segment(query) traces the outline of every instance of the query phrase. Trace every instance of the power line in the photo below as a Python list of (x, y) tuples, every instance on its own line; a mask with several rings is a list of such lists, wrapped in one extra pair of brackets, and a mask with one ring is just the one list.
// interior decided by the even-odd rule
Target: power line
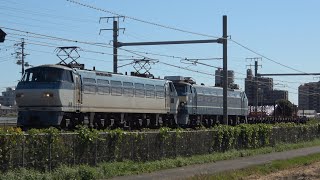
[(198, 74), (203, 74), (211, 76), (216, 76), (214, 74), (203, 72), (195, 70), (194, 70), (187, 68), (176, 65), (171, 64), (159, 61), (158, 63), (163, 64), (169, 66), (175, 67), (181, 69), (187, 70), (193, 72), (200, 73)]
[(9, 61), (13, 59), (11, 59), (3, 58), (7, 60), (1, 60), (0, 63), (3, 62)]
[[(95, 23), (97, 22), (90, 19), (77, 18), (71, 17), (62, 16), (58, 16), (54, 14), (53, 14), (38, 12), (29, 11), (24, 9), (23, 10), (18, 8), (9, 7), (9, 6), (0, 5), (0, 8), (3, 8), (3, 10), (11, 11), (11, 10), (15, 13), (20, 12), (24, 14), (38, 15), (43, 16), (47, 18), (47, 17), (57, 19), (57, 18), (61, 20), (65, 20), (72, 21), (72, 22), (77, 21), (83, 23), (92, 22), (90, 23)], [(53, 9), (49, 11), (54, 11)], [(42, 11), (42, 8), (41, 9)]]
[[(86, 59), (98, 61), (109, 62), (111, 62), (111, 60), (105, 60), (93, 58), (85, 57), (81, 56), (81, 59), (79, 60)], [(43, 51), (31, 49), (27, 48), (26, 50), (31, 51), (43, 53), (49, 54), (56, 55), (55, 53), (47, 51)]]
[(129, 19), (140, 22), (147, 24), (148, 24), (164, 28), (173, 30), (190, 34), (202, 36), (207, 37), (216, 38), (220, 38), (220, 37), (208, 35), (200, 33), (189, 31), (181, 29), (166, 25), (161, 24), (148, 21), (144, 20), (134, 17), (128, 16), (121, 14), (108, 10), (92, 6), (92, 5), (81, 3), (77, 1), (73, 0), (66, 0), (68, 1), (75, 4), (92, 9), (99, 11), (104, 12), (117, 16), (123, 16), (127, 19)]
[[(174, 30), (182, 32), (188, 33), (205, 36), (208, 37), (212, 37), (217, 38), (217, 37), (199, 33), (197, 33), (176, 28), (147, 21), (132, 17), (128, 16), (125, 16), (126, 18), (142, 22), (153, 25), (159, 26), (165, 28)], [(304, 72), (299, 70), (283, 64), (269, 58), (249, 48), (234, 40), (230, 39), (228, 40), (230, 40), (236, 44), (247, 50), (260, 56), (265, 58), (266, 59), (275, 63), (282, 66), (298, 72)], [(78, 1), (68, 0), (67, 1), (77, 4), (94, 9), (101, 11), (107, 12), (114, 15), (120, 15), (120, 14), (106, 10), (100, 8), (96, 8), (92, 6), (77, 2)], [(88, 44), (88, 43), (88, 42), (84, 42), (73, 40), (62, 38), (52, 37), (54, 36), (42, 35), (38, 34), (29, 32), (19, 31), (29, 34), (34, 34), (46, 37), (59, 39), (62, 40), (74, 42), (79, 43), (83, 43)], [(5, 28), (8, 29), (13, 30), (15, 29)], [(153, 55), (158, 55), (154, 53), (153, 53)], [(90, 44), (93, 45), (92, 43), (89, 43)], [(169, 57), (171, 56), (166, 56)]]
[[(175, 67), (181, 69), (187, 70), (189, 71), (198, 73), (212, 76), (216, 76), (214, 74), (203, 72), (191, 69), (184, 67), (183, 67), (176, 65), (171, 64), (159, 61), (158, 62), (158, 63), (163, 64), (169, 66)], [(127, 51), (129, 52), (142, 57), (142, 58), (151, 59), (151, 58), (141, 55), (135, 52), (133, 52)], [(122, 48), (122, 50), (128, 51), (127, 50)]]
[(108, 48), (112, 48), (112, 46), (108, 44), (102, 43), (91, 42), (75, 40), (71, 39), (64, 38), (58, 37), (47, 35), (36, 33), (31, 32), (27, 31), (20, 30), (12, 28), (4, 27), (3, 26), (1, 27), (0, 28), (14, 31), (23, 33), (35, 35), (43, 37), (45, 37), (49, 38), (53, 40), (57, 40), (71, 42), (85, 44), (97, 46)]
[[(191, 34), (203, 36), (207, 37), (220, 38), (216, 36), (206, 35), (208, 34), (199, 33), (188, 31), (181, 29), (169, 26), (156, 23), (140, 19), (133, 17), (123, 15), (107, 10), (100, 8), (95, 7), (87, 4), (81, 3), (77, 1), (71, 0), (66, 0), (68, 1), (82, 6), (100, 11), (109, 13), (115, 15), (120, 16), (124, 16), (129, 19), (130, 19), (144, 23), (157, 26), (160, 27), (177, 31)], [(234, 40), (230, 39), (228, 39), (241, 47), (247, 50), (264, 58), (277, 64), (292, 70), (305, 73), (305, 72), (299, 70), (283, 64), (276, 61), (266, 56), (261, 54), (242, 44)], [(79, 43), (83, 43), (83, 42), (72, 40), (63, 39), (65, 40), (74, 42)]]
[[(92, 6), (92, 5), (81, 3), (75, 0), (66, 0), (68, 1), (75, 4), (92, 9), (99, 11), (104, 12), (118, 16), (124, 16), (125, 18), (133, 20), (144, 23), (160, 27), (177, 31), (191, 34), (198, 35), (206, 37), (217, 38), (222, 38), (220, 37), (214, 36), (201, 33), (194, 32), (181, 29), (173, 27), (166, 25), (156, 23), (140, 19), (139, 19), (135, 17), (128, 16), (121, 14), (108, 10)], [(247, 50), (266, 59), (279, 65), (298, 72), (301, 72), (306, 73), (304, 72), (299, 70), (283, 64), (276, 61), (262, 54), (257, 52), (246, 46), (234, 40), (230, 39), (227, 39), (234, 43)]]
[[(29, 40), (27, 44), (37, 45), (41, 46), (50, 47), (56, 48), (60, 45), (57, 44), (45, 42), (32, 40)], [(87, 52), (92, 53), (100, 54), (105, 55), (109, 55), (113, 56), (113, 54), (112, 53), (108, 53), (99, 51), (95, 51), (86, 49), (82, 49), (82, 47), (79, 51)], [(127, 57), (136, 58), (133, 56), (123, 55), (119, 55), (118, 56)], [(35, 42), (37, 43), (34, 43)]]
[[(234, 40), (230, 39), (228, 39), (232, 42), (249, 51), (259, 56), (263, 57), (263, 58), (275, 63), (282, 66), (287, 68), (298, 72), (305, 73), (305, 72), (299, 70), (283, 64), (276, 61), (270, 58), (269, 58), (266, 56), (253, 50), (250, 48)], [(308, 74), (307, 72), (306, 74)]]
[(152, 55), (164, 57), (179, 59), (197, 60), (222, 60), (222, 58), (208, 57), (210, 58), (189, 58), (180, 56), (170, 55), (163, 54), (159, 53), (149, 52), (145, 51), (131, 50), (126, 49), (122, 48), (117, 48), (124, 51), (128, 51), (133, 52), (140, 53), (148, 55)]
[[(263, 58), (264, 56), (267, 60), (268, 58), (267, 59), (264, 55)], [(233, 42), (235, 42), (234, 40)]]
[(15, 45), (11, 44), (13, 45), (4, 46), (0, 46), (0, 50), (3, 49), (11, 47), (9, 48), (11, 48)]

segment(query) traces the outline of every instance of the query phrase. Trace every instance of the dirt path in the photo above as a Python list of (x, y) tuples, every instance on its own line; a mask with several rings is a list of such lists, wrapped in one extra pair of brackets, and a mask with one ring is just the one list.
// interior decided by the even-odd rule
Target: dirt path
[(284, 170), (269, 174), (265, 176), (258, 176), (254, 175), (252, 176), (246, 177), (246, 179), (251, 180), (278, 180), (282, 179), (295, 180), (320, 180), (320, 162), (317, 162), (312, 164), (298, 167), (290, 169)]
[[(134, 179), (143, 179), (147, 180), (152, 179), (182, 179), (197, 175), (206, 174), (213, 174), (219, 172), (237, 169), (245, 168), (254, 165), (263, 164), (268, 163), (274, 160), (288, 159), (301, 156), (308, 155), (316, 153), (320, 153), (320, 146), (315, 146), (317, 147), (312, 147), (293, 150), (260, 155), (245, 157), (232, 160), (219, 161), (214, 163), (210, 163), (183, 167), (171, 169), (163, 170), (151, 173), (131, 176), (117, 177), (113, 179), (121, 179), (125, 180)], [(320, 171), (317, 172), (320, 174)]]

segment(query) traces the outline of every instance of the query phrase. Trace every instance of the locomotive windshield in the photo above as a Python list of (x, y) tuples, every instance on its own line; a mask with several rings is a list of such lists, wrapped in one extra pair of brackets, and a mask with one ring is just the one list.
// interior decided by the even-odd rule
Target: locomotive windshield
[(38, 67), (40, 68), (35, 68), (27, 69), (21, 81), (26, 82), (60, 82), (62, 81), (73, 82), (72, 76), (72, 72), (67, 70), (55, 68), (45, 67)]

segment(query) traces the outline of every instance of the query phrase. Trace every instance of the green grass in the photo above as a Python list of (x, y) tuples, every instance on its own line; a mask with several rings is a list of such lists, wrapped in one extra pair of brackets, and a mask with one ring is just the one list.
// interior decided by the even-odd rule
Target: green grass
[(188, 165), (199, 164), (213, 162), (221, 160), (233, 159), (239, 157), (283, 151), (287, 150), (320, 145), (320, 139), (316, 139), (316, 140), (294, 144), (280, 144), (273, 147), (266, 147), (257, 149), (239, 150), (232, 150), (222, 153), (215, 153), (206, 155), (202, 155), (187, 157), (180, 157), (173, 159), (166, 159), (154, 161), (146, 162), (135, 162), (131, 161), (117, 162), (108, 162), (99, 164), (95, 167), (91, 167), (87, 165), (74, 166), (72, 167), (66, 166), (62, 166), (56, 169), (50, 173), (49, 172), (43, 173), (36, 171), (32, 170), (20, 169), (2, 174), (0, 174), (0, 180), (4, 179), (9, 180), (16, 180), (39, 179), (96, 179), (109, 178), (117, 176), (131, 175), (145, 173), (165, 169), (180, 167)]
[(306, 124), (309, 125), (319, 124), (320, 120), (320, 119), (316, 118), (311, 118), (309, 121), (308, 120)]
[(320, 161), (320, 153), (316, 153), (318, 154), (313, 154), (311, 155), (298, 157), (286, 160), (276, 160), (266, 164), (253, 166), (243, 169), (236, 170), (219, 173), (212, 175), (204, 175), (196, 176), (189, 179), (195, 180), (200, 179), (209, 179), (222, 180), (243, 179), (247, 179), (245, 178), (252, 175), (256, 175), (260, 176), (265, 175), (282, 170), (288, 169), (296, 167), (304, 166)]

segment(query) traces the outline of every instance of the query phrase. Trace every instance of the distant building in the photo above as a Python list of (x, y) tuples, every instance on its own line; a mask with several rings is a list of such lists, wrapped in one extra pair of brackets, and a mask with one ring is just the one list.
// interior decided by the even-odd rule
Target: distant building
[(18, 112), (17, 111), (17, 109), (13, 107), (11, 107), (0, 105), (0, 116), (10, 114)]
[[(215, 71), (215, 86), (218, 87), (223, 87), (223, 69), (220, 68)], [(239, 85), (235, 84), (234, 83), (234, 71), (230, 70), (228, 70), (228, 87), (232, 89), (239, 89)]]
[(283, 100), (288, 100), (288, 91), (282, 90), (273, 90), (272, 95), (271, 93), (272, 97), (271, 100), (274, 102), (278, 100), (285, 99)]
[(315, 110), (318, 112), (320, 112), (320, 82), (310, 82), (299, 86), (298, 95), (298, 108), (301, 110), (305, 110), (309, 109)]
[(11, 107), (16, 105), (15, 98), (15, 89), (13, 88), (8, 87), (7, 89), (6, 87), (6, 91), (2, 92), (2, 96), (0, 96), (0, 104), (4, 106), (10, 106), (8, 107), (12, 106)]
[(247, 76), (245, 79), (245, 92), (247, 96), (249, 106), (255, 106), (258, 101), (258, 106), (271, 105), (273, 105), (276, 101), (281, 99), (288, 100), (288, 91), (280, 90), (274, 90), (273, 87), (273, 80), (272, 78), (258, 77), (255, 78), (252, 73), (252, 69), (248, 69), (247, 72)]

